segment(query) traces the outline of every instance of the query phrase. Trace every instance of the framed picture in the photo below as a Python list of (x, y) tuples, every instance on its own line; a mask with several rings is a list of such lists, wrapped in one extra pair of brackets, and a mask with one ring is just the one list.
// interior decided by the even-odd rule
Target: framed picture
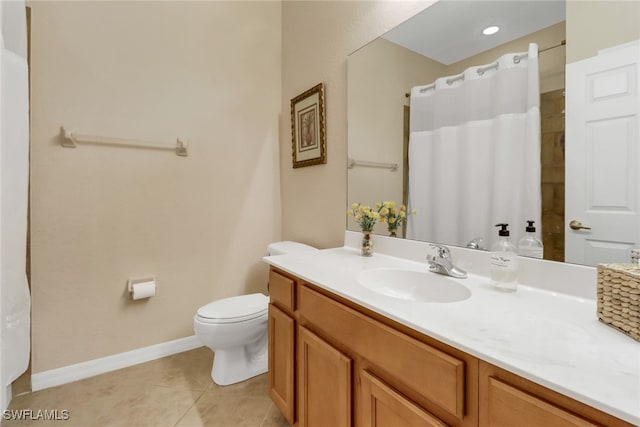
[(292, 153), (294, 168), (326, 163), (326, 146), (325, 123), (324, 94), (324, 87), (322, 82), (314, 87), (297, 96), (291, 100)]

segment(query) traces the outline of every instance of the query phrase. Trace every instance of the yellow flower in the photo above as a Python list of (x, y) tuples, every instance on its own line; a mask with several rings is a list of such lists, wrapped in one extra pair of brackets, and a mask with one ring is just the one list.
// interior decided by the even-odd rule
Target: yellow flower
[(398, 213), (398, 211), (394, 206), (391, 210), (391, 214), (393, 215), (397, 215)]
[(405, 205), (401, 205), (400, 210), (403, 211), (401, 212), (406, 211), (406, 207)]
[(389, 225), (390, 224), (394, 224), (396, 221), (395, 217), (392, 217), (388, 218)]
[(401, 218), (405, 218), (406, 216), (406, 212), (404, 211), (400, 211), (399, 215)]
[(385, 207), (383, 207), (380, 212), (381, 215), (385, 216), (389, 213), (389, 209)]
[(416, 209), (414, 210), (412, 210), (412, 215), (416, 215), (418, 214), (418, 210)]
[(354, 216), (354, 220), (358, 223), (363, 231), (372, 230), (375, 224), (381, 217), (380, 213), (379, 213), (381, 205), (378, 201), (375, 206), (375, 211), (370, 207), (357, 202), (352, 204), (350, 209), (346, 209), (348, 214)]

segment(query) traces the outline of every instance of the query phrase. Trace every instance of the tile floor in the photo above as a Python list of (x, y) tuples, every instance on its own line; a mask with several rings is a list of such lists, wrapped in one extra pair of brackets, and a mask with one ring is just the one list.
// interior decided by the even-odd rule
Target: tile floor
[(69, 419), (53, 421), (35, 420), (6, 420), (6, 412), (2, 418), (1, 427), (27, 426), (94, 427), (109, 427), (113, 426), (134, 427), (284, 427), (288, 425), (268, 396), (266, 374), (235, 385), (221, 387), (213, 383), (210, 376), (212, 353), (210, 349), (204, 347), (68, 384), (14, 397), (8, 410), (31, 410), (33, 419), (37, 417), (37, 410), (58, 410), (59, 418), (63, 418), (63, 410), (68, 411)]

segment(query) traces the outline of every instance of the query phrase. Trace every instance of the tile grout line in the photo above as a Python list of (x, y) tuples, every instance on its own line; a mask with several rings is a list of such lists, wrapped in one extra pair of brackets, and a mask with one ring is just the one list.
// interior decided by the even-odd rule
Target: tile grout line
[(204, 395), (206, 390), (202, 390), (204, 391), (201, 391), (199, 396), (195, 399), (193, 403), (182, 415), (176, 422), (173, 427), (177, 427), (178, 425), (182, 420), (197, 403), (203, 396)]
[(271, 409), (271, 405), (269, 405), (261, 422), (259, 426), (259, 427), (263, 427), (269, 415)]

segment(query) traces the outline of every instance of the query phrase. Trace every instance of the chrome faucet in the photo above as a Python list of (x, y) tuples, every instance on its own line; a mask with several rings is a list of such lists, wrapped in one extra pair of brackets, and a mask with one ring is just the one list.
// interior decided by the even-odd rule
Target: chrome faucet
[(437, 256), (428, 254), (426, 258), (430, 272), (446, 275), (457, 278), (467, 278), (467, 272), (453, 265), (450, 252), (448, 248), (444, 246), (432, 244), (431, 247), (437, 249)]
[(485, 246), (484, 239), (481, 237), (477, 237), (473, 239), (466, 245), (467, 248), (481, 250), (487, 250), (487, 247)]

